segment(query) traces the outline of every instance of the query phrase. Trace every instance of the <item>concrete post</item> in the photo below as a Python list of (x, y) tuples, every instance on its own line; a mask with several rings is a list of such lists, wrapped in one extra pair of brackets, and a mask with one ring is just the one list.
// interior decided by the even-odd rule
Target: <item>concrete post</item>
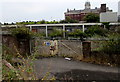
[(84, 33), (85, 30), (84, 27), (85, 29), (84, 25), (82, 25), (82, 29)]
[(48, 33), (47, 26), (46, 24), (46, 37), (48, 37)]
[(32, 31), (32, 26), (30, 26), (30, 31)]
[[(30, 48), (30, 54), (32, 54), (32, 51), (31, 48), (32, 50), (31, 45), (31, 39), (29, 40)], [(32, 31), (32, 26), (30, 26), (30, 31)]]
[(17, 24), (16, 27), (17, 28), (18, 28)]
[(65, 25), (63, 25), (63, 38), (65, 38)]
[(106, 29), (106, 25), (104, 25), (104, 29)]

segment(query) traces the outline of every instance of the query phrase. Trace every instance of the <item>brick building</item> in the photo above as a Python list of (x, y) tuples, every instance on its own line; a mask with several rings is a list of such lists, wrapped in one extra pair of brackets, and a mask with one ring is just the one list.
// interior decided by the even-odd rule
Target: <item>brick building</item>
[(67, 9), (67, 12), (63, 13), (65, 14), (65, 19), (68, 17), (72, 18), (72, 19), (80, 21), (85, 21), (83, 20), (85, 16), (86, 15), (88, 15), (86, 14), (91, 13), (100, 14), (100, 12), (111, 12), (113, 11), (108, 9), (110, 8), (106, 7), (106, 4), (101, 4), (101, 7), (99, 8), (95, 7), (95, 9), (91, 9), (91, 5), (89, 1), (88, 1), (86, 2), (85, 3), (85, 9), (81, 10), (74, 10), (76, 9), (72, 10)]

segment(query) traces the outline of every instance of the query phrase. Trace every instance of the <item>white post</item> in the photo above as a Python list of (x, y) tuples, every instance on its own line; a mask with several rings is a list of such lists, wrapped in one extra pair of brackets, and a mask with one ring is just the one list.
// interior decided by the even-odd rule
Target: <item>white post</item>
[(48, 33), (47, 26), (46, 24), (46, 37), (48, 37)]
[(106, 25), (104, 25), (104, 29), (106, 29)]
[(84, 33), (85, 30), (84, 27), (85, 29), (84, 25), (82, 25), (82, 29)]
[(63, 25), (63, 38), (65, 38), (65, 25)]
[(17, 24), (16, 27), (17, 28), (18, 28)]

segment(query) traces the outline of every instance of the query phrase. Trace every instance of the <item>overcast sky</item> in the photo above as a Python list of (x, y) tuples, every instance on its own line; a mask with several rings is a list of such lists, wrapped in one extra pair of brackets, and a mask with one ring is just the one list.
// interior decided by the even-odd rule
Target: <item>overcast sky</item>
[[(66, 12), (67, 8), (72, 9), (76, 8), (75, 9), (77, 10), (84, 9), (85, 2), (88, 1), (88, 0), (0, 0), (0, 22), (14, 22), (30, 20), (33, 21), (38, 21), (43, 19), (46, 20), (60, 20), (64, 19), (64, 12)], [(120, 0), (89, 0), (90, 1), (91, 5), (91, 8), (100, 7), (100, 4), (105, 3), (107, 4), (107, 8), (108, 6), (110, 10), (111, 9), (115, 12), (119, 11), (118, 10), (118, 1)]]

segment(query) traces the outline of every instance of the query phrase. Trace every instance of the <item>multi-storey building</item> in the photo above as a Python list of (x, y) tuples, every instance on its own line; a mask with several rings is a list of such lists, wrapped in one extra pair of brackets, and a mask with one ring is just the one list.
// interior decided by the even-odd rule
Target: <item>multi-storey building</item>
[(68, 16), (69, 17), (72, 19), (80, 21), (83, 21), (84, 17), (89, 13), (101, 14), (99, 13), (102, 12), (111, 12), (113, 11), (108, 9), (110, 8), (106, 7), (106, 4), (101, 4), (101, 7), (99, 8), (95, 7), (95, 9), (91, 9), (91, 5), (89, 1), (85, 2), (85, 9), (81, 10), (74, 10), (76, 9), (72, 10), (67, 9), (67, 12), (63, 13), (65, 14), (65, 20)]

